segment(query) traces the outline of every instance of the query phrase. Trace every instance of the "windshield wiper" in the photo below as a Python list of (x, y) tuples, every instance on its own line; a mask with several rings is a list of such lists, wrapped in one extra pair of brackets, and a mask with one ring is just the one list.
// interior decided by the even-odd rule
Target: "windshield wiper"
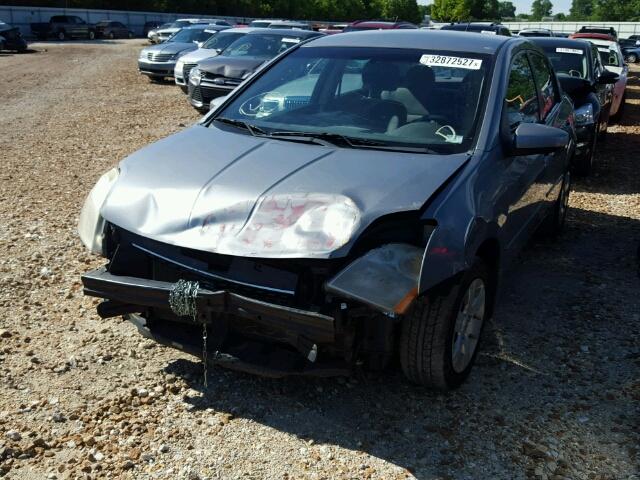
[(426, 147), (396, 145), (392, 143), (378, 140), (358, 138), (330, 132), (310, 132), (288, 131), (275, 131), (268, 134), (268, 137), (276, 138), (285, 140), (289, 137), (294, 138), (307, 138), (313, 141), (328, 143), (333, 145), (351, 148), (361, 148), (404, 152), (415, 153), (424, 153), (437, 154), (438, 152)]
[(214, 121), (227, 124), (232, 126), (246, 130), (253, 136), (262, 136), (267, 135), (265, 131), (259, 127), (248, 123), (243, 121), (222, 117), (214, 118)]

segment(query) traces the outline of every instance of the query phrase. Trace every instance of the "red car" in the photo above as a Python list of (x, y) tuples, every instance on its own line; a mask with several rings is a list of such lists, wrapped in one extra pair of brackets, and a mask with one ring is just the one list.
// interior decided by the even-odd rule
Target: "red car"
[(371, 20), (372, 21), (356, 21), (344, 28), (343, 32), (370, 30), (379, 30), (402, 29), (417, 29), (418, 27), (410, 22), (400, 21), (396, 22)]
[(591, 39), (604, 40), (616, 42), (617, 40), (613, 35), (601, 33), (582, 33), (578, 32), (570, 35), (569, 34), (569, 38), (574, 39)]

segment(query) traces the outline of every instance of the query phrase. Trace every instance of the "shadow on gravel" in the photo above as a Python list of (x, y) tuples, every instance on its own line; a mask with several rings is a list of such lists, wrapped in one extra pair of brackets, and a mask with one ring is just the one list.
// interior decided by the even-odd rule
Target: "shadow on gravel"
[(11, 51), (0, 51), (0, 57), (4, 57), (18, 55), (23, 55), (37, 53), (41, 53), (37, 50), (29, 48), (28, 48), (26, 50), (21, 52)]
[(630, 73), (626, 91), (627, 100), (624, 113), (620, 123), (610, 125), (606, 140), (599, 142), (596, 159), (597, 163), (595, 171), (591, 176), (584, 178), (574, 178), (573, 189), (579, 191), (617, 195), (640, 193), (640, 177), (638, 173), (640, 169), (640, 157), (638, 153), (640, 149), (640, 78), (637, 73)]
[[(630, 319), (640, 308), (635, 250), (640, 239), (640, 222), (574, 208), (569, 217), (568, 232), (555, 242), (537, 242), (529, 245), (505, 281), (505, 288), (494, 318), (485, 331), (483, 349), (469, 381), (456, 392), (441, 394), (408, 384), (399, 372), (374, 373), (356, 372), (353, 378), (315, 379), (311, 378), (267, 379), (211, 367), (208, 388), (203, 390), (201, 363), (182, 359), (167, 365), (166, 372), (184, 378), (191, 388), (204, 394), (183, 398), (195, 410), (211, 409), (256, 422), (319, 445), (328, 444), (365, 452), (413, 472), (417, 478), (425, 479), (470, 467), (471, 460), (483, 466), (484, 478), (492, 478), (505, 468), (514, 471), (513, 456), (522, 462), (521, 448), (524, 437), (539, 441), (539, 436), (558, 430), (559, 442), (566, 436), (568, 451), (574, 435), (600, 445), (600, 436), (623, 418), (635, 418), (640, 413), (627, 396), (640, 394), (633, 385), (640, 365), (640, 347), (635, 340), (640, 336), (640, 318)], [(483, 440), (481, 430), (489, 428), (505, 433), (500, 445)], [(622, 427), (622, 444), (632, 444), (638, 441)], [(629, 454), (622, 448), (619, 454), (629, 462)], [(487, 438), (501, 438), (494, 433)]]

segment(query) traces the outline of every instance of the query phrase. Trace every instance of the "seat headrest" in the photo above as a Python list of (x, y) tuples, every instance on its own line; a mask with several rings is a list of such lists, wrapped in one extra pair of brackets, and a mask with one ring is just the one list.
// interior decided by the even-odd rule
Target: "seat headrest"
[(399, 75), (398, 68), (394, 65), (387, 62), (369, 61), (364, 67), (362, 71), (362, 84), (375, 91), (390, 91), (394, 90), (398, 87), (399, 83), (398, 79)]
[(430, 67), (423, 65), (415, 65), (407, 71), (406, 78), (406, 83), (409, 88), (414, 87), (423, 88), (432, 84), (435, 82), (435, 75), (433, 71)]

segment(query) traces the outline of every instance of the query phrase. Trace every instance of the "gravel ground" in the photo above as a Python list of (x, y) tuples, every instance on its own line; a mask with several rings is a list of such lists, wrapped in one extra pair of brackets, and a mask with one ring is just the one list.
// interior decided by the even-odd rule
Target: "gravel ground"
[(351, 378), (269, 380), (213, 368), (206, 393), (201, 384), (202, 368), (197, 360), (141, 338), (129, 323), (116, 319), (101, 321), (94, 312), (96, 302), (82, 296), (79, 274), (102, 263), (82, 248), (74, 230), (83, 199), (100, 174), (137, 149), (184, 127), (199, 118), (175, 86), (152, 84), (137, 74), (135, 60), (142, 41), (34, 44), (38, 53), (0, 56), (0, 323), (0, 476), (13, 479), (70, 478), (212, 479), (216, 478), (491, 479), (639, 479), (640, 465), (640, 293), (635, 253), (640, 237), (640, 69), (636, 68), (629, 85), (626, 119), (612, 128), (598, 155), (601, 165), (593, 177), (574, 183), (567, 233), (555, 243), (534, 243), (527, 248), (511, 274), (495, 318), (486, 330), (483, 352), (468, 383), (452, 394), (437, 394), (406, 384), (399, 373), (375, 374), (358, 373)]

